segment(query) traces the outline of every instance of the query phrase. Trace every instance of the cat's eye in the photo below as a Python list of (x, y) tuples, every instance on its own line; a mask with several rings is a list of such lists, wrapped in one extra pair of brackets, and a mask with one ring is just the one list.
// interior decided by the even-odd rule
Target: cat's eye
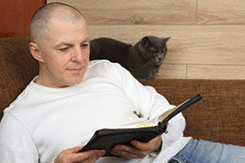
[(156, 48), (154, 46), (149, 46), (149, 50), (154, 51), (152, 52), (156, 51)]

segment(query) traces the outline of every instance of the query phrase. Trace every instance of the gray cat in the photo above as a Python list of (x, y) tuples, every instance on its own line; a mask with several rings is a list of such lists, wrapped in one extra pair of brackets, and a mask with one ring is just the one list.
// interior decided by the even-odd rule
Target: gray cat
[(106, 59), (112, 62), (116, 62), (120, 64), (130, 72), (137, 80), (142, 81), (150, 80), (155, 78), (158, 72), (159, 68), (163, 61), (167, 53), (166, 43), (171, 37), (164, 38), (160, 38), (153, 36), (146, 36), (133, 46), (110, 38), (101, 38), (95, 39), (90, 42), (90, 60), (101, 59)]

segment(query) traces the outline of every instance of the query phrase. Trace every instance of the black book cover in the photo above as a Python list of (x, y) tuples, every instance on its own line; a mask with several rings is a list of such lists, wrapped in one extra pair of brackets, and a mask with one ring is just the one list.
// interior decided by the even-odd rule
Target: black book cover
[(114, 156), (114, 155), (110, 153), (110, 148), (111, 149), (117, 145), (120, 144), (130, 145), (131, 140), (137, 140), (141, 142), (147, 142), (160, 135), (166, 131), (168, 121), (176, 115), (184, 110), (193, 104), (199, 101), (199, 100), (203, 97), (198, 94), (197, 95), (172, 109), (171, 109), (159, 116), (160, 121), (159, 121), (157, 125), (148, 127), (133, 128), (129, 128), (107, 129), (103, 129), (97, 130), (89, 141), (79, 152), (81, 152), (96, 149), (102, 149), (106, 150), (106, 152), (104, 156)]

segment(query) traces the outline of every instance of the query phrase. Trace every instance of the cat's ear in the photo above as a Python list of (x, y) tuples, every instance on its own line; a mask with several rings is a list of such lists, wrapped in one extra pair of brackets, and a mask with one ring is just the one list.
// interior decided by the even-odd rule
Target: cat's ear
[(165, 37), (167, 38), (163, 38), (162, 43), (164, 44), (172, 37)]
[(144, 37), (142, 40), (142, 44), (141, 42), (142, 46), (146, 47), (150, 45), (151, 43), (149, 38), (148, 37)]

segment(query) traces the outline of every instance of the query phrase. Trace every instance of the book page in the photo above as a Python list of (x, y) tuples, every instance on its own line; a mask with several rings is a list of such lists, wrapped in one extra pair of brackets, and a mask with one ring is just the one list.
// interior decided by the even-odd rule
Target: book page
[(109, 129), (125, 129), (123, 128), (127, 129), (132, 128), (136, 128), (151, 127), (156, 125), (156, 124), (148, 122), (146, 123), (142, 123), (130, 125), (121, 126), (113, 128), (106, 128)]
[(183, 104), (187, 102), (189, 99), (179, 105), (165, 112), (159, 116), (157, 122), (161, 122), (169, 115), (177, 109)]

